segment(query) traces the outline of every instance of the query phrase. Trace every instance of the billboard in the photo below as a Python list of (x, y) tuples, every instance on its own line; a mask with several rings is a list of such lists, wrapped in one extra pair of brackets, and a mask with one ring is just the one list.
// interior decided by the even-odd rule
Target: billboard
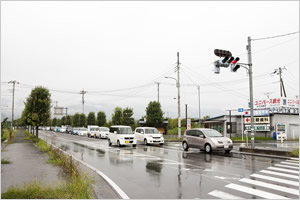
[(255, 100), (254, 103), (254, 107), (255, 109), (262, 108), (270, 108), (277, 107), (294, 108), (299, 108), (299, 99), (294, 99), (283, 97), (279, 97), (281, 98), (273, 98), (262, 100)]
[(64, 115), (64, 107), (54, 107), (54, 115)]

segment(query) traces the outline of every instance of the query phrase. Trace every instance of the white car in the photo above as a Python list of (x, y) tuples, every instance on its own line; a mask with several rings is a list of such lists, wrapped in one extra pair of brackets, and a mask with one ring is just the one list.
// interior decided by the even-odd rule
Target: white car
[(109, 134), (109, 128), (105, 127), (99, 127), (99, 134), (98, 132), (99, 136), (98, 134), (97, 137), (102, 138), (108, 138)]
[(79, 136), (84, 136), (88, 134), (88, 129), (86, 128), (79, 128), (78, 133)]
[(158, 144), (163, 145), (164, 143), (164, 138), (162, 135), (156, 128), (152, 127), (138, 127), (135, 129), (135, 133), (137, 140), (138, 143), (143, 143), (144, 145), (153, 144)]
[(115, 144), (119, 146), (119, 147), (125, 145), (131, 145), (134, 147), (136, 146), (136, 142), (137, 142), (135, 135), (132, 130), (130, 126), (127, 126), (118, 125), (114, 126), (111, 126), (109, 132), (108, 139), (108, 143), (110, 147), (113, 144)]
[(97, 138), (100, 132), (99, 130), (99, 126), (93, 126), (95, 125), (91, 126), (88, 126), (88, 134), (87, 132), (88, 137), (92, 137)]

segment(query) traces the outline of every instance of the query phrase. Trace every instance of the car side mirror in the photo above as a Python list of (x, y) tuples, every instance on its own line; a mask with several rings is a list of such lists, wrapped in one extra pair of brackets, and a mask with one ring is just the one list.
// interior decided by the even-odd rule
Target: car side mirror
[(200, 136), (201, 138), (205, 138), (205, 136), (201, 134)]

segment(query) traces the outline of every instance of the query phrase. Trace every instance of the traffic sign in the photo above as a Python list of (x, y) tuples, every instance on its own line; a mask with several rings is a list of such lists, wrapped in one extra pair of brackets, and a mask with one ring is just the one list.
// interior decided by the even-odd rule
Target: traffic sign
[(244, 109), (242, 108), (238, 108), (238, 112), (244, 112)]

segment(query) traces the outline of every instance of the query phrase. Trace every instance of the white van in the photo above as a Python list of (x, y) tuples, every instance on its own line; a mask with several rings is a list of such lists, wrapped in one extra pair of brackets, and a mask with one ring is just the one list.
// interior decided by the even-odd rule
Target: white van
[(164, 143), (164, 138), (162, 135), (156, 128), (152, 127), (138, 127), (135, 129), (135, 133), (137, 140), (138, 143), (143, 143), (144, 145), (153, 144), (158, 144), (163, 145)]
[(109, 128), (105, 127), (99, 127), (99, 131), (100, 131), (97, 136), (98, 137), (102, 139), (103, 138), (108, 138), (109, 134)]
[(131, 145), (134, 147), (136, 146), (136, 142), (137, 142), (136, 138), (130, 126), (114, 125), (116, 126), (111, 126), (109, 131), (108, 142), (109, 146), (112, 146), (110, 145), (115, 144), (119, 146), (119, 147), (125, 145)]
[(88, 134), (87, 132), (88, 137), (93, 137), (97, 138), (98, 137), (100, 133), (99, 128), (99, 126), (93, 125), (89, 125), (88, 128)]

